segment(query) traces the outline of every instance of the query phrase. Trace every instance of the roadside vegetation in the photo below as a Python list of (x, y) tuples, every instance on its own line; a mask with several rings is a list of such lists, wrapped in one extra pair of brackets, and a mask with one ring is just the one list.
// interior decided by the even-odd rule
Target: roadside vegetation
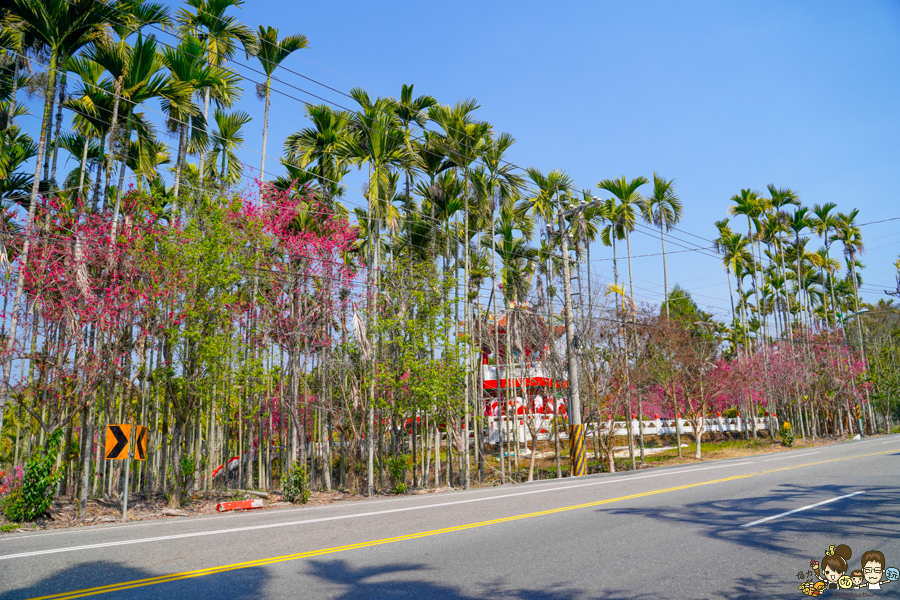
[[(178, 511), (201, 495), (231, 489), (275, 492), (302, 504), (318, 493), (350, 496), (503, 483), (567, 474), (566, 415), (551, 412), (551, 442), (534, 444), (537, 433), (486, 445), (482, 436), (491, 400), (500, 395), (499, 416), (515, 418), (517, 395), (525, 415), (546, 414), (536, 400), (564, 398), (564, 387), (502, 389), (485, 394), (484, 365), (544, 370), (557, 385), (568, 380), (561, 335), (563, 293), (560, 221), (568, 228), (582, 401), (593, 470), (627, 470), (677, 457), (716, 457), (737, 445), (806, 444), (890, 431), (900, 418), (900, 314), (894, 300), (865, 304), (863, 219), (853, 205), (803, 204), (798, 191), (773, 185), (724, 197), (714, 240), (692, 240), (678, 227), (692, 200), (679, 198), (675, 181), (656, 173), (612, 179), (602, 172), (583, 189), (561, 168), (518, 167), (509, 158), (515, 138), (479, 118), (476, 100), (435, 99), (404, 84), (395, 97), (373, 97), (359, 88), (345, 93), (347, 109), (328, 104), (296, 104), (305, 121), (295, 132), (268, 131), (269, 106), (282, 101), (292, 57), (317, 41), (266, 26), (253, 30), (239, 20), (242, 0), (191, 0), (175, 9), (135, 0), (7, 0), (0, 9), (0, 293), (3, 305), (0, 341), (0, 508), (10, 523), (41, 518), (64, 498), (76, 520), (87, 517), (89, 503), (115, 505), (126, 492)], [(720, 316), (703, 311), (690, 291), (668, 281), (667, 260), (701, 260), (717, 260), (729, 285), (731, 303)], [(132, 462), (126, 491), (124, 461), (104, 460), (105, 426), (125, 422), (149, 427), (147, 460)], [(649, 454), (652, 437), (604, 435), (605, 423), (634, 419), (686, 419), (671, 451)], [(632, 239), (638, 234), (659, 240), (659, 297), (644, 294), (632, 275)], [(704, 418), (768, 417), (772, 430), (748, 427), (737, 434), (744, 441), (710, 441)], [(265, 105), (261, 124), (233, 106), (249, 90)], [(259, 165), (241, 162), (239, 150), (262, 149)], [(365, 176), (361, 190), (348, 186), (351, 172)]]

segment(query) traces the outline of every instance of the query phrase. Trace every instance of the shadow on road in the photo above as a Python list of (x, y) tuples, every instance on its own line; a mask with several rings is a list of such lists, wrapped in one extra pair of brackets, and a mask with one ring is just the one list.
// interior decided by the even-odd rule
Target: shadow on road
[[(220, 573), (207, 576), (183, 579), (103, 594), (98, 597), (110, 600), (130, 600), (138, 598), (154, 598), (204, 600), (224, 599), (237, 600), (257, 600), (264, 596), (264, 587), (268, 576), (263, 568), (256, 567)], [(158, 574), (108, 561), (92, 561), (78, 564), (60, 571), (33, 584), (6, 591), (14, 581), (0, 581), (0, 600), (22, 600), (54, 594), (59, 594), (125, 582), (129, 582), (158, 576)]]
[[(604, 514), (645, 518), (649, 520), (676, 525), (688, 525), (705, 537), (729, 542), (750, 548), (767, 550), (803, 558), (810, 550), (796, 546), (797, 536), (819, 534), (830, 531), (842, 539), (892, 537), (900, 530), (900, 485), (883, 485), (876, 487), (847, 486), (827, 483), (820, 485), (783, 484), (764, 494), (719, 500), (705, 500), (672, 507), (660, 506), (643, 509), (634, 507), (603, 509)], [(861, 490), (863, 494), (745, 528), (741, 525)]]
[[(414, 564), (399, 564), (370, 567), (356, 567), (343, 560), (307, 562), (298, 566), (290, 581), (273, 582), (275, 588), (267, 590), (266, 585), (270, 578), (264, 567), (255, 567), (127, 589), (98, 595), (109, 600), (161, 599), (212, 600), (257, 600), (261, 598), (304, 598), (309, 597), (348, 600), (395, 598), (434, 600), (480, 600), (484, 598), (499, 598), (519, 600), (615, 600), (627, 598), (642, 600), (661, 600), (659, 594), (646, 594), (630, 589), (576, 590), (567, 582), (542, 582), (540, 589), (515, 587), (516, 574), (500, 577), (490, 582), (472, 583), (459, 586), (438, 581), (450, 576), (439, 568)], [(24, 600), (48, 595), (72, 592), (123, 582), (132, 582), (157, 576), (153, 573), (107, 561), (94, 561), (78, 564), (32, 584), (9, 591), (0, 591), (0, 600)], [(452, 576), (466, 581), (466, 574), (454, 571)]]
[(570, 583), (549, 581), (542, 584), (541, 589), (515, 587), (515, 573), (489, 582), (472, 583), (468, 580), (465, 573), (453, 572), (453, 576), (465, 582), (460, 586), (437, 581), (451, 576), (432, 566), (417, 564), (399, 564), (357, 568), (343, 560), (327, 561), (314, 561), (308, 564), (302, 576), (315, 577), (324, 588), (324, 593), (318, 596), (340, 600), (381, 599), (394, 598), (436, 600), (480, 600), (484, 598), (496, 598), (530, 600), (578, 600), (640, 598), (659, 600), (659, 595), (643, 595), (630, 589), (579, 590), (573, 589)]

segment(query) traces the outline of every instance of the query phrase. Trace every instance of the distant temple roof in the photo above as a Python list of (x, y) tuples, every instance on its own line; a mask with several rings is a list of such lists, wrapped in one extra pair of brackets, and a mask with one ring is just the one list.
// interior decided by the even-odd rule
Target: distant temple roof
[[(499, 344), (498, 353), (501, 360), (505, 359), (507, 343), (511, 344), (515, 353), (523, 353), (528, 356), (550, 346), (554, 340), (565, 334), (565, 328), (562, 324), (549, 326), (546, 318), (526, 304), (521, 304), (503, 313), (499, 317), (489, 314), (482, 319), (476, 319), (473, 329), (474, 342), (479, 345), (483, 353), (488, 356), (493, 354), (496, 337)], [(512, 340), (507, 341), (507, 329), (511, 327)]]

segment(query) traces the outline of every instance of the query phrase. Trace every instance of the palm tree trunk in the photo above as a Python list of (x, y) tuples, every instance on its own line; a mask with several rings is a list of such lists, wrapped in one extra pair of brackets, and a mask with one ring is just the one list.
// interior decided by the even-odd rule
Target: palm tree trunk
[[(498, 291), (498, 274), (496, 266), (496, 250), (495, 219), (494, 212), (492, 209), (491, 216), (491, 250), (492, 282), (495, 289), (492, 290), (493, 302), (494, 354), (495, 378), (495, 393), (498, 403), (498, 441), (501, 472), (501, 484), (505, 482), (505, 463), (503, 458), (500, 422), (499, 417), (501, 413), (500, 371), (499, 330), (499, 315), (497, 311)], [(548, 286), (549, 284), (549, 269), (548, 271)]]
[[(124, 183), (126, 166), (130, 148), (131, 122), (131, 115), (127, 120), (121, 136), (124, 142), (124, 150), (121, 160), (119, 178), (111, 226), (111, 245), (113, 244), (117, 233), (118, 220), (120, 214), (122, 198), (124, 194)], [(109, 192), (108, 186), (109, 184), (109, 173), (107, 173), (107, 199)], [(111, 152), (110, 158), (113, 156)]]
[(175, 178), (173, 190), (173, 205), (172, 214), (173, 218), (177, 214), (182, 164), (184, 160), (187, 134), (187, 126), (184, 122), (180, 127), (179, 145), (175, 168)]
[[(208, 129), (208, 122), (210, 99), (210, 88), (204, 88), (204, 106), (203, 110), (204, 120), (204, 124)], [(199, 191), (202, 191), (204, 174), (205, 160), (205, 153), (200, 151), (199, 162), (199, 167), (198, 171), (200, 180), (198, 185)], [(265, 154), (265, 149), (263, 149), (263, 154)]]
[(783, 327), (782, 331), (791, 337), (793, 336), (793, 329), (790, 317), (790, 305), (787, 288), (786, 265), (784, 250), (784, 245), (782, 240), (778, 239), (777, 243), (781, 260), (780, 268), (782, 279), (782, 287), (784, 298), (784, 307), (782, 311)]
[[(743, 293), (742, 286), (742, 278), (736, 271), (736, 281), (740, 299), (739, 313), (741, 318), (741, 324), (743, 332), (744, 344), (742, 351), (745, 358), (749, 358), (748, 345), (749, 339), (747, 325), (746, 304)], [(746, 424), (746, 417), (748, 413), (744, 399), (744, 394), (745, 386), (741, 383), (741, 414)], [(746, 426), (742, 427), (745, 439), (749, 439), (749, 431)], [(741, 354), (737, 354), (740, 361)]]
[[(638, 431), (639, 437), (640, 455), (641, 465), (645, 466), (645, 444), (642, 423), (643, 418), (642, 405), (642, 395), (638, 393), (638, 409), (639, 427)], [(626, 241), (628, 257), (629, 283), (629, 292), (631, 297), (632, 307), (632, 311), (634, 311), (633, 277), (630, 244), (630, 233), (626, 227)], [(637, 337), (634, 323), (632, 323), (632, 332), (635, 352), (637, 353)], [(636, 319), (636, 315), (632, 315), (632, 320)]]
[[(50, 108), (49, 112), (44, 115), (42, 121), (42, 128), (46, 128), (48, 138), (47, 143), (51, 143), (52, 137), (52, 117), (56, 99), (57, 89), (54, 76), (54, 84), (50, 85), (49, 80), (47, 87), (47, 95), (49, 96)], [(52, 161), (52, 150), (51, 155), (44, 158), (43, 171), (43, 175), (42, 180), (49, 180), (49, 168)], [(64, 64), (64, 60), (61, 56), (58, 60), (58, 64)]]
[[(728, 280), (729, 297), (731, 309), (732, 319), (733, 324), (736, 320), (735, 308), (733, 298), (731, 278), (730, 273), (730, 269), (726, 268), (726, 272)], [(734, 349), (737, 351), (737, 348)]]
[(84, 201), (84, 184), (86, 171), (86, 167), (90, 138), (86, 134), (84, 137), (84, 144), (81, 161), (80, 169), (78, 193), (79, 200), (83, 203)]
[[(369, 365), (370, 377), (368, 393), (368, 406), (366, 412), (366, 444), (367, 466), (367, 494), (370, 498), (375, 493), (374, 478), (374, 421), (375, 381), (374, 354), (376, 350), (373, 337), (373, 332), (376, 318), (378, 286), (379, 238), (380, 222), (377, 217), (377, 205), (379, 194), (379, 172), (376, 168), (373, 180), (370, 168), (370, 183), (368, 193), (368, 202), (370, 225), (369, 229), (372, 240), (370, 247), (371, 265), (369, 276), (371, 303), (368, 317), (370, 321), (368, 330), (370, 354), (370, 361)], [(372, 198), (373, 188), (372, 181), (374, 181), (375, 199)], [(371, 227), (374, 220), (375, 228)]]
[(470, 198), (468, 169), (465, 169), (465, 219), (463, 240), (465, 244), (464, 297), (465, 316), (464, 329), (466, 338), (465, 347), (466, 362), (463, 437), (463, 454), (464, 466), (463, 473), (465, 489), (469, 489), (471, 484), (469, 445), (469, 406), (472, 388), (471, 383), (474, 372), (472, 365), (473, 361), (471, 345), (469, 340), (471, 311), (469, 287), (470, 283), (470, 257), (469, 238)]
[(266, 81), (263, 131), (261, 157), (260, 175), (259, 176), (261, 182), (264, 181), (266, 176), (265, 171), (267, 140), (267, 133), (270, 105), (270, 90), (271, 76), (268, 76)]
[(86, 505), (90, 488), (90, 480), (93, 449), (93, 428), (95, 403), (91, 402), (85, 411), (86, 417), (82, 425), (82, 436), (83, 440), (81, 462), (81, 473), (78, 498), (79, 502), (78, 509), (78, 516), (83, 519), (86, 511)]
[[(122, 200), (124, 193), (124, 185), (129, 148), (128, 140), (126, 140), (126, 145), (120, 163), (120, 169), (117, 192), (114, 206), (113, 219), (111, 225), (111, 239), (113, 241), (117, 232), (118, 220), (120, 215)], [(130, 131), (126, 129), (126, 134), (130, 135)]]
[(615, 238), (615, 231), (611, 228), (610, 234), (610, 238), (612, 243), (613, 261), (614, 285), (618, 288), (618, 281), (617, 258)]
[[(668, 320), (670, 317), (669, 303), (668, 294), (667, 271), (666, 257), (663, 227), (661, 223), (660, 228), (660, 233), (664, 270), (664, 291), (665, 295), (666, 317)], [(730, 283), (729, 285), (729, 291), (730, 289)]]
[[(828, 234), (826, 229), (825, 235), (826, 261), (825, 269), (830, 291), (833, 315), (833, 322), (836, 326), (838, 322), (837, 316), (838, 308), (835, 297), (833, 277), (827, 263), (828, 253), (830, 246), (828, 240)], [(843, 331), (843, 323), (841, 320), (841, 328)]]
[(8, 107), (8, 116), (4, 127), (4, 131), (12, 127), (14, 123), (14, 119), (16, 107), (16, 101), (18, 86), (18, 80), (21, 61), (21, 55), (15, 51), (14, 67), (11, 91)]
[[(31, 244), (31, 236), (26, 234), (20, 256), (21, 262), (19, 269), (11, 316), (9, 333), (6, 342), (6, 350), (2, 365), (2, 381), (0, 381), (0, 431), (2, 433), (5, 410), (9, 400), (10, 392), (9, 388), (11, 376), (13, 353), (16, 340), (26, 270)], [(49, 126), (45, 125), (41, 130), (36, 158), (35, 174), (24, 232), (29, 233), (33, 224), (38, 198), (40, 175), (43, 165), (47, 137)], [(54, 49), (51, 55), (48, 71), (48, 88), (54, 90), (57, 70), (58, 54)], [(52, 112), (52, 96), (48, 95), (45, 101), (43, 122), (48, 123)]]
[(105, 186), (104, 189), (104, 208), (108, 208), (111, 178), (112, 172), (112, 166), (115, 156), (114, 147), (117, 141), (118, 134), (117, 129), (118, 112), (121, 95), (121, 89), (122, 79), (121, 77), (116, 80), (115, 89), (115, 95), (112, 116), (108, 133), (109, 146), (107, 158)]
[[(803, 309), (801, 283), (801, 274), (802, 260), (800, 243), (799, 228), (796, 238), (796, 256), (795, 258), (797, 267), (796, 292), (799, 315), (803, 315)], [(801, 324), (802, 322), (802, 316), (801, 318)]]
[(66, 82), (67, 71), (63, 68), (60, 78), (57, 106), (56, 129), (54, 136), (52, 163), (50, 174), (50, 180), (55, 191), (57, 189), (56, 182), (56, 174), (59, 145), (59, 140), (63, 117), (63, 108), (62, 104), (65, 98)]
[[(591, 242), (589, 241), (585, 244), (586, 248), (587, 272), (588, 296), (588, 318), (594, 319), (593, 306), (592, 279), (591, 271), (592, 273), (591, 264), (591, 254), (590, 250)], [(599, 454), (598, 459), (599, 461)]]

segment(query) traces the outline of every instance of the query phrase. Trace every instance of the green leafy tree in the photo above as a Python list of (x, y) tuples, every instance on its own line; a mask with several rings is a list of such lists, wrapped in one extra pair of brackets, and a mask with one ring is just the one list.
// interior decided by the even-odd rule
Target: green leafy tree
[(57, 429), (49, 437), (45, 448), (38, 450), (25, 466), (21, 487), (16, 489), (3, 500), (2, 507), (4, 514), (12, 521), (18, 522), (25, 521), (31, 521), (45, 514), (49, 508), (55, 496), (55, 489), (61, 477), (61, 471), (53, 468), (63, 435), (63, 429)]

